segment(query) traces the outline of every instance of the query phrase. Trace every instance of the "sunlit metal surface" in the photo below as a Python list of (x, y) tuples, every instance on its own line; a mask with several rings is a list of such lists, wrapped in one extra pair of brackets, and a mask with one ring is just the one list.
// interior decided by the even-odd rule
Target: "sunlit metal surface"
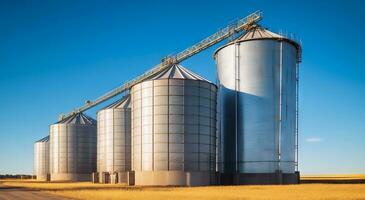
[(97, 172), (108, 172), (111, 174), (114, 172), (123, 172), (131, 170), (131, 116), (130, 99), (128, 95), (127, 97), (120, 100), (114, 103), (99, 111), (97, 114), (98, 127), (97, 132)]
[(221, 119), (220, 161), (219, 167), (223, 173), (273, 173), (279, 169), (284, 173), (294, 173), (295, 169), (296, 121), (296, 68), (300, 58), (299, 45), (293, 41), (258, 27), (244, 34), (240, 39), (218, 49), (215, 54), (219, 83), (219, 96)]
[(49, 149), (50, 145), (49, 136), (47, 136), (39, 140), (34, 143), (34, 172), (33, 172), (35, 176), (36, 174), (37, 180), (43, 180), (41, 181), (47, 180), (47, 174), (49, 174), (49, 157), (50, 153)]
[(96, 171), (96, 121), (93, 119), (81, 113), (77, 114), (77, 115), (66, 118), (60, 122), (50, 126), (50, 154), (51, 180), (70, 180), (72, 181), (91, 180), (91, 173)]
[[(136, 184), (149, 184), (150, 180), (138, 180), (138, 172), (155, 171), (180, 171), (215, 172), (216, 167), (216, 86), (180, 66), (174, 65), (171, 69), (132, 87), (131, 93), (132, 103), (132, 146), (133, 150), (132, 167), (136, 174)], [(184, 173), (183, 180), (178, 180), (165, 183), (175, 185), (183, 184), (186, 178)], [(154, 173), (154, 179), (158, 177), (163, 178), (162, 173)], [(175, 176), (170, 174), (171, 177)]]

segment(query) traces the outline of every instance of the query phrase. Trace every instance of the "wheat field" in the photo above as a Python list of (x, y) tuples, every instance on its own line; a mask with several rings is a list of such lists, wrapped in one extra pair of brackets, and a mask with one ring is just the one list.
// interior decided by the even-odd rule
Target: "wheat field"
[(309, 175), (301, 176), (301, 180), (361, 180), (365, 179), (365, 174), (336, 174), (332, 175), (330, 174), (328, 175)]
[[(6, 180), (0, 182), (2, 184), (12, 186), (31, 188), (37, 189), (49, 193), (75, 199), (94, 199), (109, 200), (118, 199), (125, 200), (129, 199), (133, 200), (158, 199), (194, 200), (197, 199), (201, 200), (214, 199), (233, 200), (270, 199), (274, 200), (281, 199), (331, 199), (365, 199), (365, 184), (311, 184), (289, 185), (252, 186), (218, 186), (196, 187), (146, 187), (128, 186), (120, 184), (115, 185), (109, 184), (94, 184), (85, 182), (81, 183), (44, 183), (32, 181), (12, 181)], [(328, 175), (326, 176), (305, 176), (303, 179), (337, 178), (342, 179), (365, 178), (365, 175)]]
[(163, 199), (185, 199), (197, 199), (201, 200), (210, 199), (222, 199), (226, 200), (241, 199), (317, 199), (365, 199), (365, 185), (336, 185), (314, 184), (307, 184), (309, 185), (289, 186), (230, 186), (208, 187), (180, 188), (140, 188), (126, 189), (128, 188), (105, 190), (88, 190), (66, 191), (55, 191), (49, 192), (54, 194), (77, 199), (152, 199), (156, 200)]

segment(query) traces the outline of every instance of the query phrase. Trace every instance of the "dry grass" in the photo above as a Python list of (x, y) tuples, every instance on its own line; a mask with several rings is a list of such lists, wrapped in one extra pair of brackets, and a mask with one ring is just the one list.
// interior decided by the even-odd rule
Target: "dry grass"
[(315, 184), (307, 184), (309, 185), (283, 186), (230, 186), (208, 187), (180, 188), (143, 188), (139, 190), (114, 189), (110, 190), (90, 190), (68, 191), (54, 191), (50, 193), (78, 199), (157, 199), (197, 199), (201, 200), (210, 199), (223, 199), (227, 200), (240, 199), (318, 199), (365, 199), (365, 185), (337, 185)]
[(309, 175), (301, 176), (301, 180), (358, 180), (365, 179), (365, 174), (336, 174), (334, 175)]
[[(312, 184), (269, 186), (220, 186), (198, 187), (133, 187), (122, 185), (110, 185), (86, 183), (44, 183), (28, 181), (0, 181), (0, 183), (7, 185), (39, 189), (49, 193), (76, 199), (96, 199), (107, 200), (120, 199), (163, 199), (190, 200), (197, 199), (201, 200), (212, 199), (222, 199), (226, 200), (241, 199), (270, 199), (274, 200), (279, 199), (365, 199), (365, 184)], [(310, 177), (319, 178), (324, 177), (326, 178), (331, 177), (348, 178), (365, 177), (365, 175), (352, 176), (344, 175), (329, 175), (325, 176), (307, 176), (303, 178), (307, 179)]]

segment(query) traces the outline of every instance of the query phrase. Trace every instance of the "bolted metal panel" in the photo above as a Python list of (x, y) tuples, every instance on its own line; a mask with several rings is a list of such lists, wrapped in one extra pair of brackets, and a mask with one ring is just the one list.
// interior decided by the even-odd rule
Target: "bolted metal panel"
[(96, 121), (93, 119), (81, 113), (50, 126), (50, 166), (51, 180), (69, 180), (74, 181), (91, 179), (91, 175), (96, 169)]
[(103, 172), (107, 172), (111, 174), (115, 172), (123, 172), (131, 170), (131, 117), (130, 96), (122, 99), (99, 111), (97, 114), (98, 127), (97, 132), (97, 171), (101, 173)]
[(295, 150), (296, 94), (296, 67), (300, 46), (294, 42), (263, 29), (259, 28), (248, 33), (238, 40), (218, 49), (215, 54), (219, 83), (219, 110), (221, 114), (220, 133), (220, 165), (221, 171), (227, 173), (273, 173), (279, 169), (284, 173), (295, 173)]
[(49, 150), (50, 145), (49, 136), (47, 136), (39, 140), (34, 143), (34, 170), (33, 174), (37, 176), (37, 180), (47, 180), (47, 174), (49, 174), (50, 170), (49, 165), (50, 159), (49, 161), (50, 149)]
[(132, 87), (131, 91), (132, 113), (132, 169), (137, 172), (148, 171), (154, 172), (161, 171), (200, 171), (215, 172), (216, 166), (216, 86), (180, 66), (172, 66), (167, 72)]

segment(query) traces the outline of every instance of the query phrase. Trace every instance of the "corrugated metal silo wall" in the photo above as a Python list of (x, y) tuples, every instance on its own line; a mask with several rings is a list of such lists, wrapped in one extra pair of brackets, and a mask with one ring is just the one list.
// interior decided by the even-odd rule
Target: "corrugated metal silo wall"
[[(181, 79), (159, 79), (147, 81), (136, 85), (131, 89), (132, 105), (132, 167), (136, 172), (143, 171), (154, 171), (156, 175), (159, 171), (200, 172), (215, 172), (216, 168), (216, 90), (216, 86), (204, 81)], [(183, 179), (182, 180), (168, 182), (165, 184), (186, 184)], [(139, 184), (137, 178), (135, 183)]]
[(105, 109), (98, 112), (97, 117), (98, 124), (97, 141), (97, 171), (100, 172), (109, 172), (109, 173), (131, 171), (131, 108), (112, 108), (110, 109)]
[(54, 124), (50, 126), (50, 149), (51, 171), (51, 180), (67, 180), (74, 181), (91, 180), (91, 174), (96, 171), (96, 126), (81, 124)]
[(267, 40), (254, 40), (235, 43), (224, 47), (217, 51), (216, 56), (218, 76), (220, 84), (219, 89), (219, 95), (221, 118), (221, 146), (220, 150), (223, 162), (222, 172), (231, 173), (273, 173), (277, 170), (282, 170), (283, 173), (295, 173), (295, 138), (296, 106), (296, 71), (297, 51), (294, 45), (285, 41)]
[(42, 181), (47, 179), (47, 175), (49, 172), (49, 154), (50, 156), (49, 148), (50, 144), (49, 141), (41, 142), (43, 141), (34, 143), (34, 172), (33, 172), (35, 176), (36, 174), (37, 180), (42, 180)]

